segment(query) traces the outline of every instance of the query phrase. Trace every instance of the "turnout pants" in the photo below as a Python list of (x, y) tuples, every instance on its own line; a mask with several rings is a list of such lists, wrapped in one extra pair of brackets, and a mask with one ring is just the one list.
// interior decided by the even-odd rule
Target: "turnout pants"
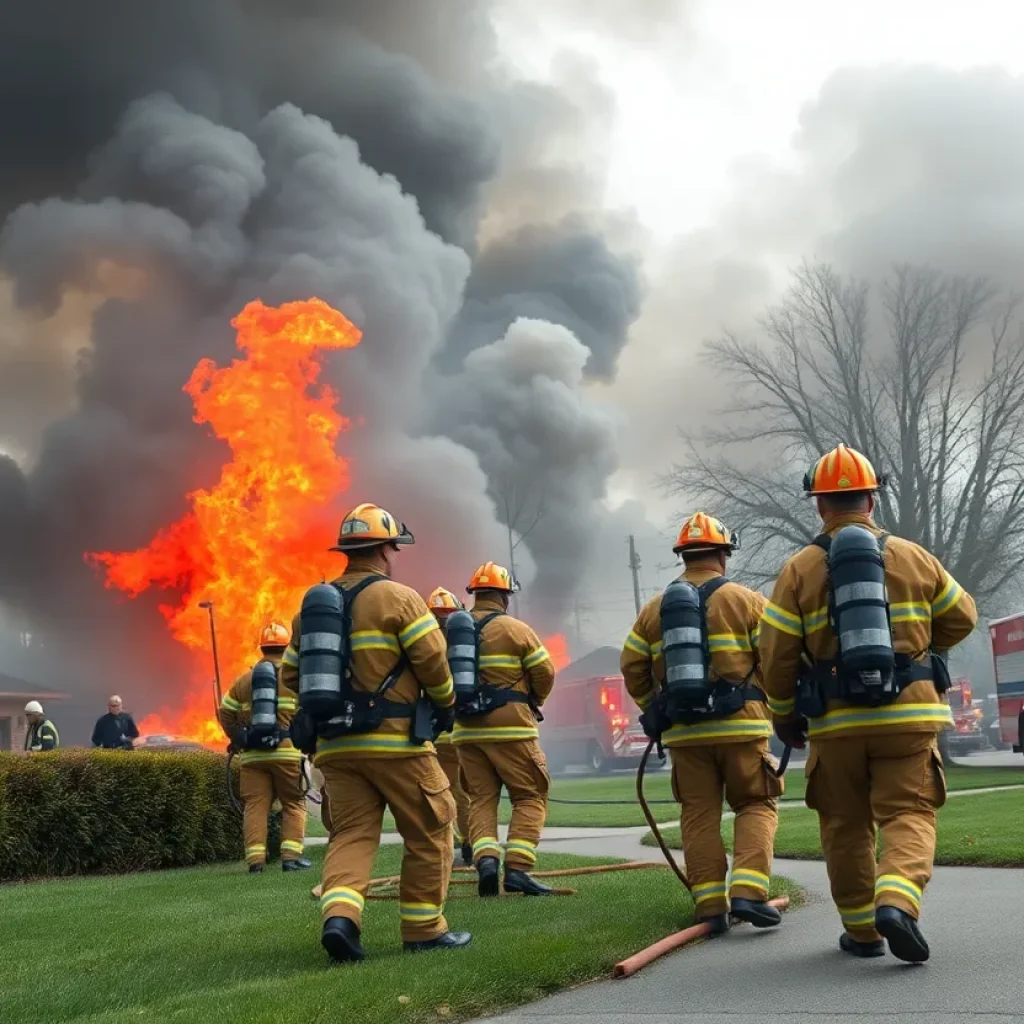
[[(936, 837), (936, 810), (945, 803), (946, 786), (936, 738), (933, 734), (913, 733), (874, 735), (867, 731), (862, 735), (841, 737), (813, 742), (807, 765), (807, 805), (819, 813), (820, 833), (834, 900), (846, 931), (856, 940), (866, 942), (880, 939), (874, 927), (875, 908), (885, 905), (894, 906), (918, 919), (923, 891), (932, 874)], [(880, 861), (876, 865), (876, 825), (880, 829), (883, 847)]]
[(240, 769), (240, 794), (243, 804), (243, 831), (246, 862), (251, 865), (265, 863), (269, 813), (275, 798), (280, 801), (282, 812), (282, 830), (281, 853), (282, 860), (295, 860), (302, 856), (306, 817), (305, 797), (302, 791), (301, 761), (267, 761), (242, 765)]
[[(701, 919), (729, 912), (729, 897), (760, 901), (767, 898), (778, 812), (776, 799), (783, 791), (782, 781), (773, 776), (767, 738), (752, 741), (671, 747), (673, 797), (681, 804), (681, 834), (687, 874), (691, 883), (697, 916)], [(731, 883), (727, 888), (728, 863), (721, 832), (723, 794), (734, 814), (734, 853)]]
[(423, 754), (397, 758), (331, 758), (320, 763), (329, 802), (330, 838), (323, 871), (321, 910), (323, 919), (345, 917), (361, 928), (364, 903), (380, 838), (385, 807), (390, 808), (405, 845), (400, 883), (401, 938), (406, 941), (427, 941), (449, 931), (442, 911), (452, 868), (452, 822), (456, 814), (448, 782), (434, 755)]
[(450, 784), (457, 811), (454, 830), (455, 843), (460, 846), (469, 839), (469, 799), (461, 783), (460, 776), (460, 763), (456, 746), (451, 743), (436, 744), (438, 760)]
[(462, 783), (469, 799), (469, 832), (475, 863), (484, 857), (501, 857), (501, 847), (498, 838), (498, 809), (502, 785), (507, 790), (512, 806), (505, 857), (506, 867), (529, 871), (536, 863), (536, 852), (545, 820), (550, 782), (546, 759), (536, 739), (500, 742), (459, 744), (457, 748), (460, 761)]

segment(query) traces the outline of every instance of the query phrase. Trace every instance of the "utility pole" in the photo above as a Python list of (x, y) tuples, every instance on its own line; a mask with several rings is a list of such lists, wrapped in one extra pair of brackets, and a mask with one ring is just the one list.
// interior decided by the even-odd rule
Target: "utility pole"
[(629, 551), (629, 567), (632, 574), (635, 607), (638, 617), (641, 610), (641, 598), (639, 573), (640, 565), (640, 559), (636, 551), (634, 535), (629, 535), (628, 539)]
[[(515, 557), (514, 553), (516, 545), (514, 541), (513, 527), (511, 523), (507, 523), (509, 551), (509, 571), (514, 581), (518, 578), (516, 573), (515, 564)], [(519, 606), (518, 593), (511, 595), (511, 604), (513, 615), (518, 618), (519, 616)]]

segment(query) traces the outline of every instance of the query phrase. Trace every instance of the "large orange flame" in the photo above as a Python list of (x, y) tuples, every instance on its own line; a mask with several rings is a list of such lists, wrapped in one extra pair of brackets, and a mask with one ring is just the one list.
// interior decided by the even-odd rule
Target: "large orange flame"
[(184, 389), (194, 401), (196, 423), (207, 423), (232, 451), (214, 488), (189, 493), (190, 514), (159, 532), (146, 548), (130, 552), (103, 552), (86, 555), (88, 562), (106, 569), (106, 585), (134, 597), (151, 587), (179, 592), (177, 602), (160, 606), (174, 638), (195, 653), (196, 669), (180, 706), (146, 717), (139, 725), (142, 732), (168, 732), (207, 743), (223, 743), (222, 732), (213, 717), (209, 686), (210, 634), (208, 614), (199, 603), (213, 601), (224, 687), (258, 658), (257, 642), (261, 626), (272, 617), (289, 623), (305, 591), (329, 566), (332, 576), (344, 568), (344, 556), (325, 554), (331, 503), (349, 485), (347, 463), (335, 450), (336, 437), (349, 425), (336, 409), (338, 397), (328, 386), (315, 387), (320, 371), (319, 350), (355, 347), (362, 333), (338, 311), (316, 298), (272, 308), (254, 300), (232, 321), (243, 357), (220, 369), (209, 358), (199, 362)]
[(556, 671), (560, 671), (570, 663), (570, 659), (566, 637), (561, 634), (555, 634), (548, 637), (544, 638), (543, 642), (551, 658), (552, 663)]

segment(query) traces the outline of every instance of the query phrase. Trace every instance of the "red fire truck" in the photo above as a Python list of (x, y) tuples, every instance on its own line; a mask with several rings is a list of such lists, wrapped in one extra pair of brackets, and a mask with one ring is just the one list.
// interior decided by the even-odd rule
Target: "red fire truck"
[[(620, 651), (612, 647), (601, 647), (558, 672), (552, 694), (543, 707), (544, 721), (540, 727), (540, 739), (552, 770), (558, 770), (572, 764), (586, 765), (593, 771), (604, 773), (616, 767), (635, 767), (648, 742), (638, 721), (639, 711), (627, 693), (619, 668)], [(663, 764), (653, 755), (648, 762), (650, 769), (657, 770)]]
[(953, 755), (963, 754), (988, 749), (988, 741), (981, 727), (982, 712), (974, 707), (972, 687), (970, 681), (964, 678), (953, 680), (947, 694), (954, 725), (948, 736), (949, 753)]
[(1024, 751), (1024, 612), (989, 622), (989, 628), (994, 660), (1000, 733), (1003, 744), (1010, 744), (1015, 752)]

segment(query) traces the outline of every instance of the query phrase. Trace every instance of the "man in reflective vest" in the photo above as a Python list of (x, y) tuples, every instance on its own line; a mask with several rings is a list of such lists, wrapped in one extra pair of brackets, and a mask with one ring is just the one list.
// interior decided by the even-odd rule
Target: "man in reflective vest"
[[(680, 802), (682, 843), (698, 919), (710, 922), (716, 935), (726, 931), (731, 914), (760, 928), (780, 924), (781, 914), (767, 902), (781, 781), (776, 777), (768, 746), (771, 728), (763, 696), (759, 690), (758, 631), (764, 596), (732, 581), (724, 582), (726, 563), (736, 544), (735, 535), (716, 519), (700, 511), (684, 521), (673, 551), (684, 559), (683, 579), (708, 593), (705, 613), (709, 683), (749, 689), (749, 700), (736, 699), (737, 711), (688, 724), (666, 722), (661, 738), (672, 759), (672, 795)], [(666, 689), (661, 616), (662, 595), (657, 595), (642, 608), (621, 654), (621, 669), (628, 691), (645, 714)], [(733, 868), (727, 885), (728, 862), (721, 834), (723, 796), (735, 813)]]
[(29, 701), (24, 708), (28, 725), (24, 748), (26, 752), (33, 753), (50, 751), (59, 748), (59, 735), (56, 728), (50, 720), (46, 718), (41, 704), (37, 701)]
[[(845, 929), (839, 941), (843, 951), (859, 957), (884, 956), (883, 936), (896, 958), (914, 963), (926, 960), (930, 952), (917, 924), (923, 891), (931, 875), (935, 849), (936, 812), (947, 795), (936, 735), (951, 724), (950, 710), (935, 686), (945, 673), (944, 654), (970, 634), (978, 620), (974, 602), (933, 555), (911, 541), (886, 536), (883, 553), (884, 589), (889, 606), (892, 649), (904, 663), (906, 684), (892, 702), (870, 707), (829, 695), (823, 714), (808, 719), (798, 712), (798, 682), (817, 667), (836, 677), (838, 642), (830, 609), (828, 545), (842, 527), (860, 526), (878, 538), (883, 533), (872, 519), (875, 493), (883, 484), (866, 456), (841, 444), (818, 460), (804, 479), (804, 490), (815, 498), (823, 526), (822, 539), (796, 553), (783, 568), (762, 618), (760, 645), (765, 689), (779, 739), (799, 749), (810, 736), (806, 803), (819, 814), (822, 842), (834, 899)], [(882, 832), (883, 853), (876, 865), (876, 825)]]
[[(240, 793), (243, 804), (243, 829), (246, 861), (251, 874), (262, 873), (265, 865), (269, 814), (275, 798), (280, 801), (282, 810), (281, 853), (283, 871), (293, 871), (309, 868), (312, 863), (303, 857), (306, 809), (302, 775), (302, 754), (286, 737), (273, 749), (245, 749), (244, 732), (250, 726), (252, 711), (252, 668), (238, 677), (222, 699), (218, 716), (225, 733), (239, 751), (240, 771)], [(288, 628), (280, 622), (270, 622), (260, 633), (260, 649), (264, 659), (278, 667), (289, 641)], [(285, 737), (297, 707), (297, 692), (278, 682), (277, 719), (279, 729)]]

